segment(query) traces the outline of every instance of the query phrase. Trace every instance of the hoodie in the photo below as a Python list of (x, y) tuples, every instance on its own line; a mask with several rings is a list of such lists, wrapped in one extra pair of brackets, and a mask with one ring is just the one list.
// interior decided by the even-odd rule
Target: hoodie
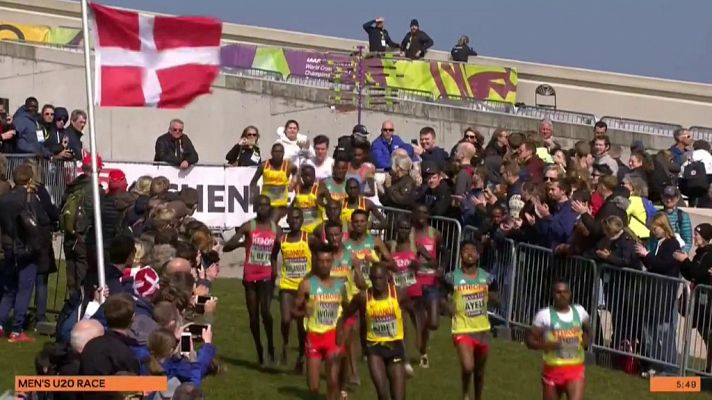
[[(62, 140), (65, 135), (66, 128), (65, 127), (69, 119), (69, 115), (67, 109), (63, 107), (55, 107), (54, 123), (50, 129), (49, 137), (45, 143), (45, 145), (53, 154), (57, 154), (64, 148), (61, 146)], [(62, 128), (57, 128), (55, 123), (59, 121), (63, 121), (63, 125)]]
[[(273, 143), (280, 143), (284, 148), (284, 159), (299, 167), (302, 162), (308, 160), (313, 160), (315, 157), (314, 147), (310, 144), (307, 136), (300, 133), (297, 134), (297, 139), (293, 141), (288, 138), (284, 132), (284, 127), (279, 127), (276, 132), (277, 136), (277, 140)], [(308, 144), (308, 148), (304, 149), (300, 148), (300, 143)]]
[(51, 152), (44, 145), (44, 132), (36, 116), (23, 105), (17, 110), (13, 116), (13, 121), (17, 134), (17, 145), (16, 149), (17, 153), (34, 154), (44, 157), (51, 157)]

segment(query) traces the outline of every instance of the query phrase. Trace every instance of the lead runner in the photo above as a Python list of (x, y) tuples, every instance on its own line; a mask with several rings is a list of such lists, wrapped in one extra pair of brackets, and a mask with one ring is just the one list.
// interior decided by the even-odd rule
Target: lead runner
[(553, 286), (554, 305), (540, 310), (535, 316), (532, 328), (528, 331), (526, 339), (527, 346), (531, 349), (543, 350), (544, 365), (542, 375), (543, 392), (541, 397), (545, 400), (559, 400), (565, 392), (569, 400), (582, 400), (584, 396), (585, 381), (584, 348), (590, 344), (591, 332), (588, 313), (582, 306), (577, 304), (571, 305), (571, 292), (568, 282), (558, 279)]

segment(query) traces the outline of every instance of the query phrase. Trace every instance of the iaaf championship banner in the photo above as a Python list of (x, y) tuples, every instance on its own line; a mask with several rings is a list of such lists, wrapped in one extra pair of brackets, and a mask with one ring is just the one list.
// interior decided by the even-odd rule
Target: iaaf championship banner
[[(507, 67), (495, 67), (461, 63), (380, 58), (371, 58), (366, 60), (367, 78), (380, 86), (420, 91), (429, 93), (435, 98), (457, 97), (515, 103), (518, 78), (516, 69)], [(275, 47), (234, 44), (221, 47), (221, 67), (226, 68), (254, 68), (279, 73), (285, 79), (290, 75), (330, 79), (335, 79), (339, 73), (336, 66), (343, 66), (353, 61), (351, 57), (344, 54), (286, 49)], [(383, 74), (384, 70), (391, 73)]]
[(38, 25), (21, 24), (12, 22), (0, 21), (0, 40), (10, 40), (23, 41), (56, 45), (62, 45), (79, 46), (82, 42), (82, 33), (81, 29), (68, 27), (53, 27)]
[(240, 225), (255, 216), (250, 201), (252, 194), (249, 187), (257, 167), (202, 166), (196, 165), (187, 170), (183, 170), (167, 165), (140, 163), (118, 162), (106, 161), (103, 165), (101, 176), (108, 176), (110, 169), (119, 169), (125, 173), (129, 185), (137, 180), (140, 176), (147, 175), (152, 177), (165, 176), (171, 183), (171, 189), (179, 191), (186, 186), (194, 188), (198, 191), (200, 200), (195, 217), (212, 228), (232, 228)]

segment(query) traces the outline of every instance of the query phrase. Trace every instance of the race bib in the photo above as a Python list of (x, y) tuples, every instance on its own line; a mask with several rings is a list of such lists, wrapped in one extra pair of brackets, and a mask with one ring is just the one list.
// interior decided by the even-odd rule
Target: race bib
[(304, 225), (308, 225), (313, 222), (317, 220), (318, 216), (318, 210), (315, 208), (304, 208), (303, 210), (302, 208), (304, 220)]
[(318, 306), (316, 317), (318, 324), (325, 326), (335, 326), (338, 318), (339, 304), (334, 302), (320, 302)]
[(565, 338), (561, 340), (562, 347), (557, 351), (557, 357), (563, 359), (576, 359), (579, 355), (579, 337), (571, 337), (569, 338)]
[(484, 304), (484, 292), (479, 292), (471, 294), (463, 295), (464, 309), (464, 313), (466, 317), (471, 318), (480, 316), (485, 313)]
[(259, 152), (253, 152), (251, 157), (250, 160), (255, 163), (259, 163), (261, 161), (261, 157)]
[(270, 198), (270, 200), (279, 200), (283, 199), (286, 195), (286, 187), (282, 186), (268, 186), (266, 184), (263, 188), (263, 194)]
[(263, 266), (271, 266), (271, 257), (272, 251), (271, 247), (266, 247), (253, 245), (251, 249), (250, 254), (249, 263), (254, 265)]
[(381, 39), (381, 46), (385, 48), (386, 46), (386, 41), (385, 39)]
[(399, 288), (403, 288), (411, 286), (415, 284), (416, 282), (415, 274), (409, 270), (404, 271), (400, 272), (394, 274), (394, 279), (395, 285)]
[(372, 321), (371, 327), (372, 332), (378, 337), (385, 338), (391, 338), (396, 336), (397, 331), (395, 318), (388, 318), (384, 320), (380, 320)]
[(307, 274), (308, 268), (307, 258), (299, 258), (301, 259), (296, 259), (285, 261), (286, 267), (286, 277), (290, 279), (301, 279)]

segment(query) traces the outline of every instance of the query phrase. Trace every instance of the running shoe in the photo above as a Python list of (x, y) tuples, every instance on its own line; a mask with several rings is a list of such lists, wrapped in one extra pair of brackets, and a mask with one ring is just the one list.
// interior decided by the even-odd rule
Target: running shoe
[(429, 368), (429, 359), (427, 354), (423, 354), (422, 356), (421, 354), (419, 365), (421, 368), (425, 368), (425, 369)]
[(653, 369), (649, 369), (648, 371), (645, 371), (641, 373), (641, 377), (648, 379), (654, 377), (657, 373), (657, 371)]
[(340, 399), (343, 400), (347, 400), (348, 398), (348, 392), (344, 390), (341, 390), (340, 393)]
[(31, 337), (24, 332), (12, 332), (9, 337), (8, 342), (11, 343), (27, 343), (34, 342), (35, 338)]
[(406, 371), (406, 376), (409, 378), (413, 376), (414, 376), (414, 370), (410, 362), (406, 362), (404, 365), (405, 373)]

